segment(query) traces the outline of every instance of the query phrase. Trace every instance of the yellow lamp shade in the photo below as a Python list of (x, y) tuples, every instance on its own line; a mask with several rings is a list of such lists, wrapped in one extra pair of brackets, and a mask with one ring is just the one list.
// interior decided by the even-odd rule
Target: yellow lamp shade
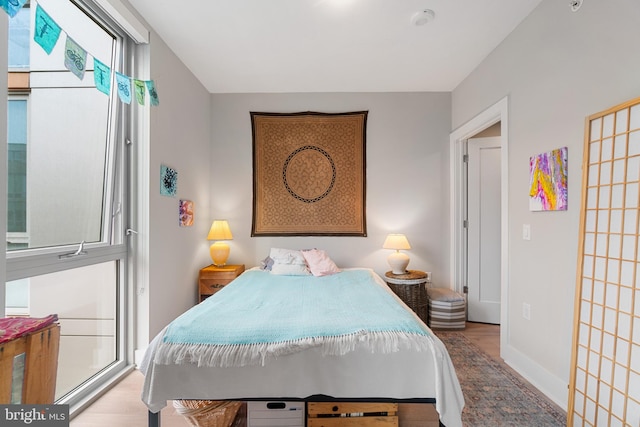
[(217, 266), (224, 266), (228, 258), (230, 252), (230, 248), (228, 244), (219, 240), (232, 240), (233, 238), (230, 228), (226, 220), (214, 220), (210, 229), (207, 240), (218, 240), (210, 246), (210, 254), (213, 264)]
[(214, 220), (210, 229), (207, 240), (232, 240), (233, 238), (229, 225), (227, 220)]

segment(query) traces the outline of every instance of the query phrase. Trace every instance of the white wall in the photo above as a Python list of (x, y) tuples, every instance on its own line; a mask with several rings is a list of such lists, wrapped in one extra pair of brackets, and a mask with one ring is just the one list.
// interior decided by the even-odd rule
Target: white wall
[[(198, 269), (209, 264), (206, 236), (210, 225), (209, 198), (211, 184), (209, 180), (210, 168), (210, 95), (156, 33), (152, 32), (150, 46), (150, 76), (156, 83), (160, 105), (150, 109), (150, 127), (147, 151), (148, 161), (148, 187), (143, 189), (140, 201), (148, 211), (148, 227), (137, 237), (145, 240), (146, 250), (143, 255), (142, 266), (149, 269), (142, 274), (147, 276), (137, 283), (139, 305), (138, 348), (142, 347), (170, 321), (196, 303)], [(178, 171), (177, 196), (169, 197), (160, 195), (160, 171), (162, 163)], [(195, 221), (192, 227), (180, 227), (178, 221), (179, 199), (188, 199), (195, 203)], [(145, 289), (140, 296), (141, 287)]]
[[(509, 267), (509, 346), (502, 352), (507, 361), (566, 408), (567, 386), (569, 381), (580, 210), (584, 125), (585, 117), (640, 95), (640, 57), (637, 53), (640, 36), (640, 4), (635, 0), (586, 1), (577, 13), (571, 13), (568, 2), (545, 0), (472, 74), (453, 91), (453, 128), (458, 127), (505, 96), (509, 96)], [(529, 212), (528, 207), (529, 156), (563, 146), (569, 146), (569, 209), (565, 212)], [(523, 224), (531, 224), (531, 241), (525, 241), (521, 238)], [(531, 321), (522, 317), (522, 303), (531, 304)]]
[[(381, 248), (386, 235), (391, 232), (406, 233), (411, 245), (409, 268), (431, 271), (437, 285), (449, 286), (441, 281), (448, 275), (449, 263), (448, 231), (449, 227), (448, 197), (449, 179), (448, 164), (449, 160), (448, 141), (450, 126), (450, 93), (302, 93), (298, 94), (213, 94), (211, 117), (212, 141), (211, 162), (211, 216), (228, 219), (234, 236), (231, 246), (230, 263), (244, 263), (247, 267), (258, 265), (260, 260), (267, 256), (271, 247), (302, 248), (315, 247), (325, 249), (340, 267), (369, 267), (382, 274), (389, 269), (386, 259), (390, 252)], [(303, 111), (340, 112), (368, 110), (366, 150), (366, 213), (368, 237), (250, 237), (252, 216), (252, 140), (250, 111), (273, 112), (298, 112)]]

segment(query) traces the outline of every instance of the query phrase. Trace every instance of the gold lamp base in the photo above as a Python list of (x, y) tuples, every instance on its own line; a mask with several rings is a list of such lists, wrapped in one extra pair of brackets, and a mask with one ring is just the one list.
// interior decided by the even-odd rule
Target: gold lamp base
[(210, 247), (210, 255), (214, 265), (219, 266), (224, 266), (228, 258), (230, 252), (230, 248), (228, 244), (223, 242), (214, 242)]

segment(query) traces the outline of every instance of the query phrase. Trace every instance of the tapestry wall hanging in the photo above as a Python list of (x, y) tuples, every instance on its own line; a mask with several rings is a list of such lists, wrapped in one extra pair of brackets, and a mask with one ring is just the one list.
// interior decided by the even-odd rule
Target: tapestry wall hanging
[(365, 157), (367, 111), (343, 113), (328, 113), (306, 112), (288, 114), (251, 112), (253, 144), (253, 209), (252, 236), (299, 236), (322, 235), (345, 236), (366, 236), (365, 203)]

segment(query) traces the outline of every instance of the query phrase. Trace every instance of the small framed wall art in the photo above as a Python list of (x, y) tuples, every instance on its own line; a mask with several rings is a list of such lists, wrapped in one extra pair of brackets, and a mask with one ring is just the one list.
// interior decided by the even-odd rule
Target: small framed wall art
[(178, 176), (178, 172), (174, 169), (163, 164), (161, 165), (160, 178), (160, 194), (166, 196), (175, 196), (177, 193)]
[(193, 225), (194, 219), (194, 205), (193, 201), (187, 200), (179, 200), (179, 223), (180, 227), (189, 227)]

